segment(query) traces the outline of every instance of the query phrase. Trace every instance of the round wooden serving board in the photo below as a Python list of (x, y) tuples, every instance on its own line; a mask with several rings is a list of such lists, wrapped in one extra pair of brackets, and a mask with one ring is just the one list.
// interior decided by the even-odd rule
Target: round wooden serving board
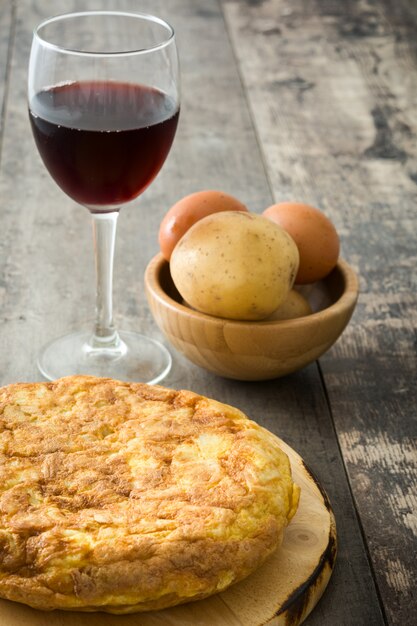
[(321, 597), (331, 576), (336, 554), (336, 530), (334, 516), (326, 495), (297, 453), (281, 441), (282, 448), (290, 458), (295, 482), (302, 488), (299, 509), (286, 530), (282, 546), (260, 569), (245, 580), (216, 595), (201, 601), (193, 602), (162, 611), (119, 616), (102, 613), (89, 613), (56, 611), (47, 613), (5, 600), (0, 600), (0, 626), (203, 626), (296, 626), (302, 623)]

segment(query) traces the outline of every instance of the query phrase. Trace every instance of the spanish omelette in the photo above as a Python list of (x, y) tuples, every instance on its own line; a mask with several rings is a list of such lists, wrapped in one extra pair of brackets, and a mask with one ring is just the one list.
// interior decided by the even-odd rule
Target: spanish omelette
[(215, 593), (252, 573), (281, 543), (284, 528), (297, 510), (299, 488), (293, 483), (288, 457), (281, 451), (276, 437), (234, 408), (192, 392), (84, 376), (70, 376), (51, 383), (16, 383), (0, 389), (0, 596), (44, 610), (61, 609), (123, 613), (160, 609)]

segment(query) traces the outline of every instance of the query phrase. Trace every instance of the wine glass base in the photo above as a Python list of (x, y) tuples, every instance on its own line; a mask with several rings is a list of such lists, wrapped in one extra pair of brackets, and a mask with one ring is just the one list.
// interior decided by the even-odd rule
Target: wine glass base
[(121, 342), (117, 349), (98, 348), (92, 349), (90, 343), (92, 336), (91, 332), (79, 332), (68, 334), (53, 341), (45, 346), (38, 359), (38, 367), (41, 373), (46, 379), (51, 380), (71, 375), (91, 375), (101, 377), (109, 377), (124, 381), (154, 384), (160, 381), (169, 373), (172, 363), (171, 355), (163, 345), (155, 340), (135, 332), (121, 331), (119, 335)]

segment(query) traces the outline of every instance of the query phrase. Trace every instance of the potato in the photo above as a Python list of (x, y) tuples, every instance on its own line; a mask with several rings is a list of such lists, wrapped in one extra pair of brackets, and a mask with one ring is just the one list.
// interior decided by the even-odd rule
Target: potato
[[(291, 289), (288, 294), (284, 302), (270, 315), (261, 321), (281, 321), (299, 318), (312, 314), (312, 309), (307, 299), (300, 293), (294, 289)], [(182, 299), (181, 303), (188, 308), (195, 310), (189, 303)]]
[(299, 263), (298, 250), (292, 238), (280, 227), (266, 218), (249, 213), (231, 211), (213, 214), (195, 223), (180, 240), (172, 253), (170, 267), (173, 280), (180, 294), (193, 308), (208, 314), (231, 319), (254, 320), (266, 318), (283, 303), (292, 287)]
[(311, 306), (305, 297), (294, 289), (292, 289), (288, 294), (285, 300), (278, 309), (273, 312), (266, 320), (267, 321), (288, 320), (306, 316), (311, 314), (312, 312)]

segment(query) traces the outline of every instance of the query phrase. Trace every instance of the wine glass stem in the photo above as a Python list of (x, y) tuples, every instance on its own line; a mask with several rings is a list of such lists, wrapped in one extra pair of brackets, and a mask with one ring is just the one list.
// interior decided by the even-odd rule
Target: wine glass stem
[(96, 317), (94, 334), (91, 341), (91, 347), (101, 349), (116, 349), (120, 344), (120, 339), (113, 323), (113, 306), (112, 301), (113, 279), (113, 266), (115, 242), (118, 215), (118, 211), (104, 213), (92, 213), (92, 220), (96, 275)]

